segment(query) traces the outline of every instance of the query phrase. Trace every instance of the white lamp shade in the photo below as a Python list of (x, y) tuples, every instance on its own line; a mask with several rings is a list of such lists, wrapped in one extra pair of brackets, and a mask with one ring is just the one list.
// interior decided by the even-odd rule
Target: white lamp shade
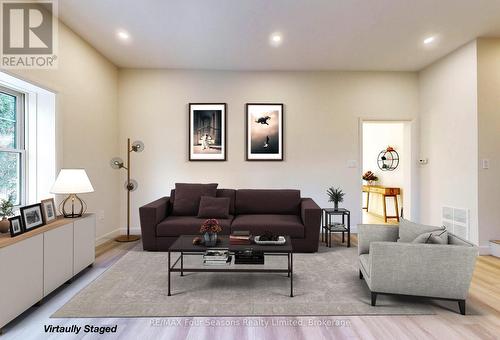
[(94, 192), (94, 189), (84, 169), (61, 169), (57, 178), (51, 190), (51, 193), (56, 194), (73, 194)]

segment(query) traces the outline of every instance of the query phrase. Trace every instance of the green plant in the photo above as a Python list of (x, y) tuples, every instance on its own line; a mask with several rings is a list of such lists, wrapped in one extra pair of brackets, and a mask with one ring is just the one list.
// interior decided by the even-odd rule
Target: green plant
[(1, 199), (0, 202), (0, 217), (3, 218), (9, 217), (13, 215), (13, 211), (14, 205), (13, 206), (14, 199), (14, 195), (10, 193), (7, 199)]
[(327, 194), (329, 197), (329, 202), (335, 202), (333, 203), (337, 206), (339, 202), (343, 202), (343, 201), (345, 194), (340, 188), (337, 188), (331, 187), (327, 190)]

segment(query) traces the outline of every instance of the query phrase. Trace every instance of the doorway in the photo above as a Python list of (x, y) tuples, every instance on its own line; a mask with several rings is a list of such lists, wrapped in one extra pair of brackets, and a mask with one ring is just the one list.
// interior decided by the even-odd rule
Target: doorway
[(361, 152), (362, 168), (362, 223), (367, 224), (397, 224), (402, 215), (408, 219), (410, 214), (411, 186), (411, 121), (361, 121), (362, 150)]

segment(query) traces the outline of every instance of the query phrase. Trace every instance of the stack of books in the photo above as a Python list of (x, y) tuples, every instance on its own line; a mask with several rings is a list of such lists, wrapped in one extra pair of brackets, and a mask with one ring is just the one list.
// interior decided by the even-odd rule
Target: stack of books
[(228, 249), (208, 249), (203, 256), (203, 264), (206, 265), (227, 265), (231, 264), (232, 257), (229, 253)]
[(250, 245), (252, 242), (252, 236), (251, 236), (249, 231), (234, 231), (230, 236), (229, 240), (231, 245)]

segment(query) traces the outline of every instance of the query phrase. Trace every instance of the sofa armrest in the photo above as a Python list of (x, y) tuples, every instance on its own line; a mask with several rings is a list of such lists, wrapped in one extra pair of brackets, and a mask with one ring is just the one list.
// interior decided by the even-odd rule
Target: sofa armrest
[(157, 250), (156, 243), (156, 226), (163, 220), (167, 217), (170, 211), (170, 197), (163, 197), (159, 199), (139, 208), (140, 221), (141, 225), (141, 230), (143, 246), (144, 250)]
[(390, 225), (368, 224), (359, 224), (357, 228), (358, 234), (357, 233), (358, 241), (358, 253), (359, 255), (368, 253), (371, 242), (379, 241), (396, 242), (398, 238), (399, 234), (399, 227), (396, 225)]
[(379, 292), (456, 299), (465, 299), (470, 285), (478, 251), (477, 247), (473, 246), (442, 245), (428, 244), (419, 244), (395, 242), (372, 242), (369, 249), (370, 275), (370, 289), (375, 292)]
[(319, 236), (321, 220), (321, 208), (315, 203), (313, 199), (309, 198), (302, 198), (301, 200), (300, 211), (302, 222), (304, 226), (305, 239), (309, 242), (313, 242), (316, 246), (316, 251), (319, 241)]

